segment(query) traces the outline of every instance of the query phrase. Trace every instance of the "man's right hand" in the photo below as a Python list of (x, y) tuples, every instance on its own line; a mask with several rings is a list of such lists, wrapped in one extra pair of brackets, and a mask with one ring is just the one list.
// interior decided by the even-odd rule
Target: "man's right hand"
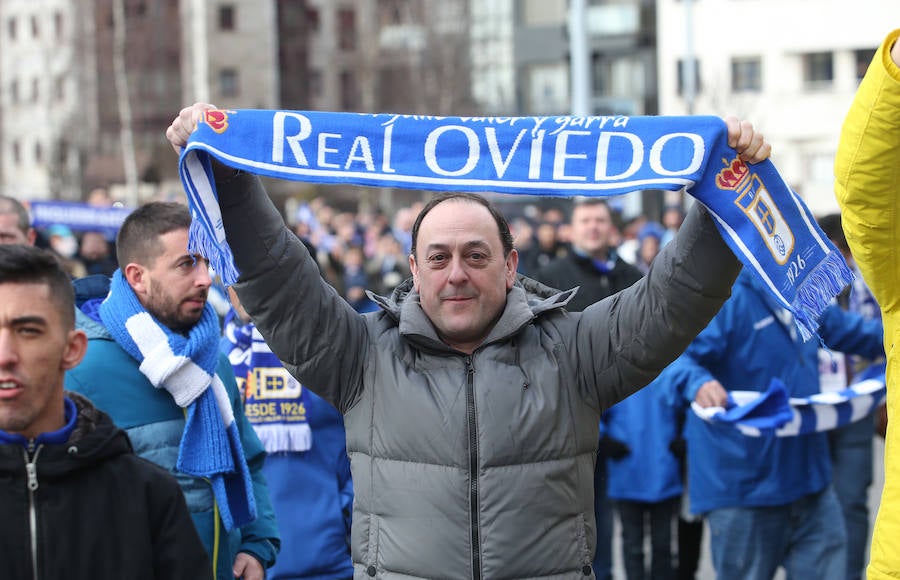
[(714, 407), (725, 407), (727, 404), (727, 391), (718, 381), (712, 380), (703, 384), (697, 392), (695, 396), (695, 402), (703, 408)]
[(180, 154), (182, 149), (187, 145), (190, 136), (197, 127), (203, 117), (205, 111), (212, 109), (217, 109), (214, 105), (206, 103), (196, 103), (193, 105), (183, 108), (175, 118), (166, 131), (166, 136), (176, 153)]

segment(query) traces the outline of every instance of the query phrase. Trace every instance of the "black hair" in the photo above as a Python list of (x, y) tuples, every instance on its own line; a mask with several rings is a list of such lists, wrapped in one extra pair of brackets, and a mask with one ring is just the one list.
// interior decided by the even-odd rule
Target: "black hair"
[(74, 290), (69, 276), (63, 269), (58, 258), (51, 251), (24, 244), (2, 244), (0, 248), (0, 284), (12, 283), (19, 284), (44, 284), (49, 287), (51, 298), (59, 309), (63, 321), (68, 329), (74, 328)]
[(151, 202), (139, 207), (126, 217), (117, 235), (116, 244), (118, 263), (123, 267), (131, 262), (150, 267), (163, 250), (160, 236), (176, 230), (189, 229), (192, 220), (187, 205), (175, 202)]
[(419, 230), (424, 217), (436, 206), (447, 201), (465, 201), (481, 205), (489, 211), (498, 228), (500, 240), (504, 251), (504, 257), (508, 256), (513, 249), (513, 239), (508, 222), (501, 212), (483, 196), (467, 192), (446, 192), (438, 195), (431, 199), (418, 214), (411, 231), (412, 242), (411, 247), (411, 253), (415, 258)]

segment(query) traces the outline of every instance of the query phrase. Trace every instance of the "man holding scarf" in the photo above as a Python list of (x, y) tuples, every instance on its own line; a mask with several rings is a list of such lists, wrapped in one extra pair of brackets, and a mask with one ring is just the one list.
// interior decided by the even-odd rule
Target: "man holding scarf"
[[(600, 412), (647, 384), (688, 345), (726, 300), (740, 267), (706, 210), (695, 204), (676, 238), (657, 259), (648, 275), (621, 293), (573, 314), (564, 309), (573, 291), (559, 292), (516, 274), (518, 259), (505, 218), (481, 196), (458, 191), (433, 198), (420, 213), (413, 228), (410, 265), (413, 276), (389, 297), (374, 297), (382, 311), (360, 315), (320, 278), (317, 266), (302, 243), (291, 233), (255, 176), (216, 166), (217, 206), (240, 276), (234, 288), (268, 344), (293, 375), (344, 413), (355, 495), (351, 538), (355, 578), (593, 578), (591, 563), (594, 551), (593, 482)], [(728, 142), (746, 162), (766, 160), (771, 148), (749, 123), (728, 122)], [(183, 109), (166, 133), (176, 152), (183, 148), (210, 106), (200, 104)]]
[(83, 363), (66, 374), (66, 388), (89, 397), (127, 431), (137, 453), (173, 472), (179, 480), (196, 526), (213, 563), (217, 580), (263, 580), (279, 549), (279, 537), (262, 469), (266, 452), (244, 414), (230, 363), (218, 350), (220, 331), (218, 317), (206, 299), (211, 283), (206, 259), (188, 252), (188, 229), (191, 219), (187, 207), (176, 203), (149, 203), (137, 209), (126, 218), (116, 239), (119, 268), (111, 279), (95, 276), (76, 281), (78, 326), (88, 332), (89, 348)]

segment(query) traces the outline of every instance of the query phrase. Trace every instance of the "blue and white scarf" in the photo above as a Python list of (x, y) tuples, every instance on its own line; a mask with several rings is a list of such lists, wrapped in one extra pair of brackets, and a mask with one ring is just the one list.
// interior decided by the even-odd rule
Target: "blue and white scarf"
[(180, 472), (210, 479), (224, 527), (229, 531), (252, 522), (256, 516), (256, 507), (251, 478), (227, 391), (217, 375), (219, 324), (217, 315), (210, 304), (206, 305), (200, 320), (190, 331), (187, 337), (173, 332), (154, 317), (142, 306), (120, 270), (116, 270), (113, 275), (109, 294), (100, 306), (99, 313), (103, 324), (120, 346), (140, 364), (140, 370), (155, 387), (166, 389), (180, 407), (186, 408), (186, 422), (176, 466)]
[(886, 396), (885, 375), (885, 363), (880, 363), (869, 367), (857, 377), (856, 381), (847, 388), (841, 391), (823, 392), (804, 398), (789, 398), (785, 385), (778, 379), (772, 379), (766, 391), (730, 391), (728, 408), (716, 407), (703, 408), (695, 402), (691, 406), (695, 414), (710, 423), (732, 425), (747, 436), (773, 435), (780, 437), (795, 436), (831, 430), (845, 426), (871, 414)]
[(719, 117), (593, 117), (443, 117), (377, 114), (256, 110), (210, 110), (191, 137), (180, 158), (180, 173), (195, 222), (190, 238), (190, 249), (208, 257), (227, 285), (238, 278), (226, 240), (210, 165), (210, 157), (237, 169), (283, 179), (445, 191), (473, 191), (554, 196), (610, 196), (650, 188), (687, 191), (710, 210), (726, 242), (747, 267), (751, 268), (780, 303), (793, 313), (804, 340), (815, 332), (818, 316), (832, 298), (854, 278), (839, 253), (820, 230), (805, 204), (788, 186), (770, 161), (746, 166), (727, 142), (727, 126)]
[(253, 322), (244, 325), (231, 311), (226, 318), (222, 341), (239, 386), (244, 394), (244, 411), (268, 453), (291, 452), (303, 452), (309, 450), (312, 444), (312, 433), (308, 421), (309, 398), (307, 390), (285, 369), (281, 362), (268, 346)]

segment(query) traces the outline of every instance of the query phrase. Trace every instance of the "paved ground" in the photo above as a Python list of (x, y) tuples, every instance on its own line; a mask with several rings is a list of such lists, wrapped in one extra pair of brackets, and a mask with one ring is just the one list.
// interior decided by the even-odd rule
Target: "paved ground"
[[(873, 484), (870, 489), (869, 504), (871, 509), (870, 520), (870, 535), (871, 533), (871, 522), (874, 522), (874, 517), (879, 503), (883, 482), (883, 460), (884, 446), (883, 441), (876, 436), (874, 448), (874, 471)], [(704, 543), (699, 572), (696, 580), (716, 580), (709, 553), (708, 538), (708, 529), (704, 529)], [(621, 531), (616, 520), (614, 532), (614, 580), (627, 580), (622, 565), (620, 537)], [(775, 576), (775, 580), (784, 580), (783, 570)]]

